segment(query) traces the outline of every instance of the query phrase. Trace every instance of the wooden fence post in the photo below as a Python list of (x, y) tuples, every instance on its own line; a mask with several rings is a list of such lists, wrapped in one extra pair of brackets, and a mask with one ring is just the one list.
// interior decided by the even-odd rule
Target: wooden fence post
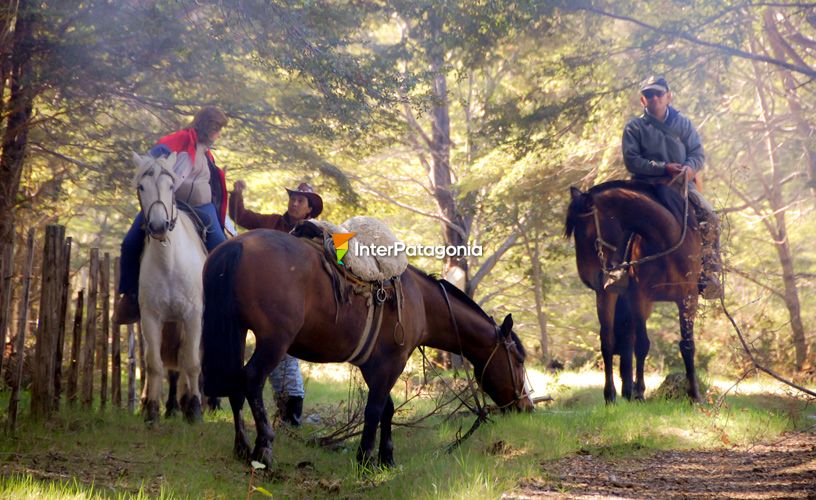
[(100, 408), (105, 409), (108, 397), (108, 361), (109, 339), (110, 301), (110, 254), (105, 251), (100, 272), (100, 283), (102, 314), (102, 323), (101, 334), (98, 339), (99, 340), (97, 357), (101, 374), (100, 391)]
[(9, 403), (9, 428), (13, 433), (16, 429), (17, 410), (19, 402), (20, 387), (22, 379), (24, 359), (25, 339), (28, 317), (28, 311), (34, 252), (34, 239), (35, 229), (31, 228), (28, 233), (27, 242), (27, 259), (23, 284), (23, 294), (21, 300), (21, 308), (19, 316), (17, 343), (16, 347), (18, 360), (12, 383), (12, 394)]
[(41, 272), (41, 282), (39, 316), (36, 338), (31, 395), (31, 414), (34, 419), (49, 418), (54, 410), (55, 390), (54, 375), (56, 370), (57, 350), (59, 331), (61, 304), (62, 268), (62, 254), (64, 242), (64, 226), (50, 224), (46, 227)]
[(82, 336), (82, 325), (84, 298), (84, 289), (80, 289), (78, 293), (74, 318), (72, 337), (71, 354), (69, 364), (67, 394), (68, 402), (73, 405), (75, 403), (77, 395), (77, 387), (79, 363), (81, 352), (80, 348)]
[(0, 337), (3, 341), (0, 345), (0, 379), (2, 379), (3, 357), (5, 353), (6, 337), (9, 326), (11, 315), (11, 300), (12, 290), (11, 286), (14, 273), (13, 254), (13, 239), (3, 246), (3, 254), (0, 258), (0, 280), (3, 280), (0, 284)]
[(135, 392), (135, 386), (136, 348), (135, 329), (133, 324), (127, 324), (128, 340), (128, 411), (132, 414), (135, 410), (135, 403), (136, 399)]
[[(120, 344), (121, 334), (121, 325), (117, 324), (113, 327), (111, 342), (112, 364), (111, 397), (113, 404), (118, 407), (122, 407), (121, 386), (121, 348)], [(118, 289), (120, 278), (120, 257), (114, 258), (114, 311), (118, 302)]]
[(67, 237), (64, 241), (63, 246), (61, 267), (62, 279), (61, 293), (60, 295), (59, 330), (54, 378), (55, 396), (54, 408), (58, 411), (60, 403), (60, 399), (62, 392), (62, 375), (68, 308), (70, 293), (70, 262), (72, 242), (72, 237)]
[(92, 248), (90, 252), (90, 259), (88, 277), (88, 296), (85, 333), (86, 333), (81, 364), (81, 373), (82, 377), (81, 388), (81, 399), (83, 407), (90, 407), (93, 400), (93, 382), (94, 352), (96, 344), (97, 296), (97, 281), (99, 274), (99, 252), (98, 248)]

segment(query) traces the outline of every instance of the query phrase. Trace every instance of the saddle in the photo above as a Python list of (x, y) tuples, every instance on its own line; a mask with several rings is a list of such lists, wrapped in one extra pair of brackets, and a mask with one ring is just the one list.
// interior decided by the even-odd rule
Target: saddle
[[(359, 250), (359, 246), (388, 246), (397, 240), (385, 224), (375, 218), (358, 216), (348, 220), (339, 226), (328, 222), (312, 219), (299, 222), (289, 234), (301, 238), (321, 252), (323, 267), (332, 280), (336, 306), (335, 322), (337, 322), (341, 305), (350, 303), (350, 292), (366, 298), (367, 316), (363, 333), (354, 352), (345, 361), (358, 365), (363, 364), (371, 354), (380, 330), (385, 302), (394, 301), (397, 309), (398, 320), (394, 328), (394, 336), (397, 343), (397, 331), (402, 328), (402, 310), (403, 298), (400, 276), (407, 268), (407, 259), (404, 254), (386, 256), (364, 255)], [(349, 250), (339, 258), (332, 235), (355, 233), (348, 241)]]

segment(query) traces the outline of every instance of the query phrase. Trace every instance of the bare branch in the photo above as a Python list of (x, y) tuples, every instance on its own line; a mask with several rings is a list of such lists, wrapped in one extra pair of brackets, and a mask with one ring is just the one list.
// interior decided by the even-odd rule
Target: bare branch
[(746, 51), (719, 43), (712, 42), (701, 39), (680, 31), (662, 28), (628, 16), (617, 14), (592, 7), (578, 7), (577, 10), (583, 10), (607, 17), (632, 23), (643, 28), (671, 37), (681, 39), (693, 44), (715, 49), (730, 55), (746, 59), (763, 62), (784, 68), (794, 72), (808, 76), (812, 78), (816, 78), (816, 70), (808, 66), (802, 66), (797, 64), (793, 64), (770, 57), (751, 53)]

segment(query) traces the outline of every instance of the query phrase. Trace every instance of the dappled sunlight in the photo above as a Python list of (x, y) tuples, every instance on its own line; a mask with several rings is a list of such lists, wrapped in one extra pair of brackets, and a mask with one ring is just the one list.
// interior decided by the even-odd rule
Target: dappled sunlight
[[(737, 395), (769, 394), (780, 395), (793, 395), (798, 391), (787, 385), (768, 376), (763, 375), (760, 375), (740, 381), (734, 379), (716, 378), (710, 381), (710, 384), (723, 392), (730, 390), (730, 394)], [(805, 385), (805, 387), (816, 391), (816, 386), (809, 386)]]

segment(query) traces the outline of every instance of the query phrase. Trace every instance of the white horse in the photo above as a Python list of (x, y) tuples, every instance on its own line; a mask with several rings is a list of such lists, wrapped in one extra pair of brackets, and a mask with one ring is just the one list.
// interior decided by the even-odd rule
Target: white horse
[[(179, 371), (178, 385), (182, 409), (187, 420), (193, 422), (201, 419), (201, 399), (198, 382), (201, 371), (201, 326), (203, 307), (202, 272), (207, 255), (206, 249), (189, 215), (177, 209), (173, 187), (177, 179), (172, 169), (176, 161), (175, 153), (166, 158), (155, 159), (150, 156), (141, 156), (134, 153), (133, 160), (137, 168), (135, 179), (147, 235), (140, 267), (139, 286), (139, 303), (147, 369), (145, 389), (143, 395), (146, 410), (145, 421), (152, 425), (159, 421), (159, 405), (165, 368)], [(172, 339), (162, 339), (162, 330), (165, 322), (174, 322), (182, 326), (179, 337)]]

